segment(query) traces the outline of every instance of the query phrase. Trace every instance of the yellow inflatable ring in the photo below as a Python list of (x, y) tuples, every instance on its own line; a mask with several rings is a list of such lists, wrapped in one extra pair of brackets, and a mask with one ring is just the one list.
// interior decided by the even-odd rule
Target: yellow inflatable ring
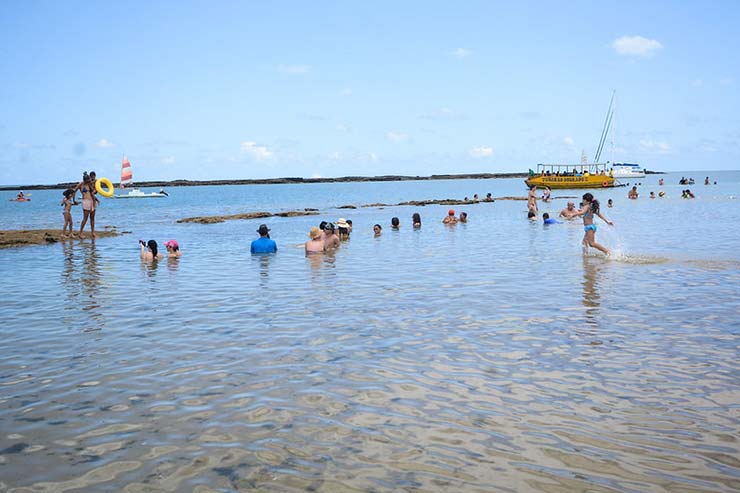
[(105, 197), (109, 198), (114, 195), (114, 188), (110, 180), (106, 178), (99, 178), (96, 182), (95, 187), (98, 193)]

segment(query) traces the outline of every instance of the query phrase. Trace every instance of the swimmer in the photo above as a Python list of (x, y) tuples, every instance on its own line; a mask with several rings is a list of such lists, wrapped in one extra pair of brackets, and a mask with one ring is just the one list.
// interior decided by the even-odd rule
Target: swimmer
[(543, 224), (547, 225), (552, 224), (561, 224), (561, 222), (553, 218), (550, 218), (549, 213), (545, 212), (542, 217), (543, 217)]
[(582, 243), (584, 246), (584, 254), (588, 246), (598, 249), (606, 255), (610, 255), (610, 251), (606, 248), (595, 241), (595, 233), (597, 228), (594, 222), (594, 214), (612, 227), (613, 223), (607, 219), (600, 213), (599, 207), (599, 203), (590, 192), (583, 195), (583, 201), (584, 207), (576, 214), (583, 217), (583, 222), (585, 234)]
[(156, 240), (149, 240), (146, 244), (143, 240), (139, 240), (140, 248), (141, 249), (140, 256), (142, 261), (149, 261), (158, 260), (163, 258), (162, 254), (158, 252), (158, 246)]
[(608, 198), (607, 206), (610, 208), (614, 207), (613, 206), (613, 202), (611, 198), (609, 200)]
[(419, 213), (414, 213), (412, 216), (412, 222), (413, 228), (417, 229), (421, 227), (421, 218)]
[(168, 258), (178, 258), (182, 256), (182, 252), (180, 251), (178, 242), (175, 240), (167, 240), (164, 244), (168, 253)]
[(397, 230), (400, 228), (400, 221), (398, 217), (393, 217), (391, 220), (391, 225), (392, 229)]
[(652, 199), (656, 198), (655, 192), (651, 190), (649, 198), (650, 197)]
[(308, 254), (315, 253), (319, 253), (324, 251), (324, 241), (321, 230), (317, 227), (313, 226), (310, 230), (308, 234), (310, 240), (305, 242), (305, 253)]
[(375, 237), (379, 237), (381, 235), (382, 231), (382, 226), (379, 224), (375, 224), (373, 227), (374, 235)]
[(453, 209), (448, 210), (448, 215), (441, 221), (445, 224), (455, 224), (457, 223), (457, 219), (455, 216), (455, 210)]
[(575, 207), (575, 203), (570, 201), (567, 203), (567, 207), (560, 211), (560, 212), (559, 216), (564, 218), (567, 219), (572, 219), (576, 215), (578, 211)]
[(639, 195), (637, 191), (637, 186), (633, 186), (631, 190), (628, 193), (628, 198), (633, 200), (637, 199)]
[(337, 249), (341, 244), (339, 236), (335, 233), (336, 227), (332, 222), (325, 224), (324, 235), (324, 249), (325, 251)]
[(530, 221), (536, 221), (537, 219), (535, 212), (534, 212), (530, 210), (527, 216)]
[(468, 216), (466, 212), (461, 212), (459, 218), (459, 222), (463, 223), (467, 223), (467, 216)]

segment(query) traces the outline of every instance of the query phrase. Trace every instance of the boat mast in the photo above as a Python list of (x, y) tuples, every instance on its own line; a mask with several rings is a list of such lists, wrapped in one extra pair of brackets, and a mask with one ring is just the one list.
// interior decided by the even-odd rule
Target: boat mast
[(612, 94), (608, 111), (606, 117), (605, 122), (595, 157), (594, 163), (598, 163), (608, 134), (612, 119), (613, 115), (613, 106), (616, 90), (614, 90)]

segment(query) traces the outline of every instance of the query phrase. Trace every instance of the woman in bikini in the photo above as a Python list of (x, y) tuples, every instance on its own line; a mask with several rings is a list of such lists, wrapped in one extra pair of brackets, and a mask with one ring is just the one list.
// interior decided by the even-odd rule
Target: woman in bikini
[(75, 191), (80, 190), (82, 197), (83, 218), (81, 223), (79, 235), (80, 238), (84, 238), (83, 231), (89, 217), (90, 221), (90, 229), (92, 238), (96, 237), (94, 230), (95, 224), (95, 215), (96, 201), (94, 183), (90, 176), (87, 172), (83, 172), (83, 177), (81, 182), (76, 186)]
[(607, 219), (600, 213), (599, 207), (599, 203), (590, 192), (583, 195), (583, 208), (576, 213), (575, 216), (583, 216), (583, 221), (585, 234), (582, 242), (584, 246), (584, 251), (588, 246), (598, 249), (606, 255), (610, 255), (610, 251), (606, 248), (595, 241), (595, 233), (597, 228), (594, 222), (594, 215), (596, 215), (609, 225), (613, 225), (613, 223)]

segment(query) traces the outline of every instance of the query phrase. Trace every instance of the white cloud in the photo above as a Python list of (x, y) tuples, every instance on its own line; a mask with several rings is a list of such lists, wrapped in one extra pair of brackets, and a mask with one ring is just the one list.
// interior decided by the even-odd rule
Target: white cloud
[(273, 157), (273, 152), (269, 150), (266, 146), (258, 146), (255, 142), (251, 141), (245, 141), (240, 144), (241, 152), (249, 155), (255, 159), (259, 160), (268, 159)]
[(659, 41), (652, 39), (648, 39), (641, 36), (623, 36), (613, 41), (612, 46), (617, 54), (628, 56), (636, 56), (647, 57), (652, 55), (663, 48), (663, 46)]
[(372, 161), (374, 162), (378, 161), (378, 157), (375, 153), (371, 152), (369, 152), (367, 157)]
[(386, 133), (386, 139), (392, 142), (397, 143), (404, 142), (409, 140), (409, 136), (407, 133), (394, 131), (390, 131)]
[(465, 48), (457, 48), (451, 53), (455, 56), (459, 58), (464, 58), (469, 56), (472, 55), (472, 51)]
[(444, 108), (437, 109), (425, 114), (424, 114), (419, 117), (423, 119), (434, 120), (445, 120), (449, 121), (454, 120), (461, 120), (465, 119), (465, 115), (449, 108), (443, 107)]
[(469, 152), (470, 156), (476, 158), (481, 158), (488, 157), (492, 156), (493, 152), (492, 148), (488, 146), (477, 146), (472, 148)]
[(317, 173), (315, 173), (311, 175), (311, 178), (316, 179), (324, 178), (323, 177), (323, 176)]
[(277, 69), (280, 73), (289, 74), (304, 74), (310, 71), (311, 67), (307, 65), (277, 65)]
[(658, 153), (659, 154), (666, 154), (671, 152), (671, 148), (669, 144), (662, 142), (655, 141), (648, 139), (641, 139), (639, 143), (642, 151)]
[(102, 148), (111, 148), (115, 145), (106, 138), (101, 138), (97, 143), (97, 147)]
[(161, 159), (161, 163), (167, 165), (174, 164), (175, 162), (175, 157), (173, 156), (166, 156)]
[(574, 140), (570, 137), (566, 137), (563, 139), (563, 143), (568, 146), (573, 146), (574, 144)]
[(703, 84), (703, 80), (701, 79), (696, 79), (692, 82), (692, 86), (697, 87), (701, 87)]
[(732, 85), (733, 81), (734, 80), (728, 77), (721, 77), (719, 81), (720, 85), (724, 86), (728, 86)]

